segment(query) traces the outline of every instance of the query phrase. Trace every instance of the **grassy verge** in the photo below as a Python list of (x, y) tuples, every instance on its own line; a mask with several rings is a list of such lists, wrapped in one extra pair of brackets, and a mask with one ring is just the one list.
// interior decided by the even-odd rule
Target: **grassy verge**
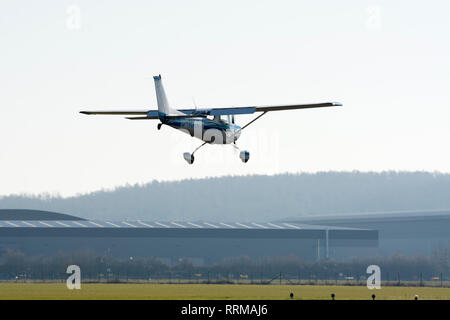
[(356, 299), (360, 300), (369, 299), (374, 292), (378, 299), (384, 300), (413, 299), (416, 294), (421, 299), (450, 299), (450, 288), (412, 287), (383, 287), (378, 290), (370, 290), (363, 286), (358, 286), (284, 285), (236, 285), (196, 284), (89, 284), (82, 283), (81, 290), (67, 290), (65, 283), (0, 283), (0, 299), (99, 299), (103, 300), (116, 299), (180, 299), (204, 299), (208, 300), (219, 299), (289, 299), (289, 293), (294, 293), (294, 299), (330, 299), (331, 292), (335, 294), (337, 299)]

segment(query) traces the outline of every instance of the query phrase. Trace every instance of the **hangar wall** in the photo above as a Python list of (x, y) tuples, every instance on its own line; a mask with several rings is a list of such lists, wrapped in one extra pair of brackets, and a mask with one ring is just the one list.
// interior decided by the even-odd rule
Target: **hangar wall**
[(436, 248), (443, 245), (450, 245), (450, 210), (431, 210), (429, 211), (385, 212), (375, 213), (367, 213), (326, 216), (315, 216), (286, 219), (287, 222), (298, 223), (325, 224), (330, 226), (356, 228), (367, 228), (379, 231), (379, 253), (387, 256), (398, 253), (406, 255), (431, 255)]
[(0, 220), (0, 253), (10, 249), (18, 250), (28, 255), (49, 255), (61, 252), (67, 253), (83, 250), (90, 250), (102, 255), (126, 258), (134, 256), (156, 257), (173, 264), (180, 258), (189, 258), (200, 263), (214, 263), (228, 257), (247, 256), (254, 258), (273, 256), (285, 256), (294, 255), (311, 261), (327, 257), (341, 259), (373, 255), (377, 249), (379, 233), (375, 230), (322, 226), (289, 223), (250, 223), (182, 222), (153, 222), (133, 221), (111, 222), (106, 221), (36, 220)]

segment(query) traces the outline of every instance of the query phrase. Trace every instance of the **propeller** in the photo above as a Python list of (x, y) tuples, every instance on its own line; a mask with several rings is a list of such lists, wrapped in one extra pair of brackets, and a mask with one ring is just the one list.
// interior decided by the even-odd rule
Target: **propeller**
[(235, 156), (240, 152), (240, 150), (238, 146), (237, 147), (236, 142), (234, 142), (231, 144), (233, 148), (233, 152)]

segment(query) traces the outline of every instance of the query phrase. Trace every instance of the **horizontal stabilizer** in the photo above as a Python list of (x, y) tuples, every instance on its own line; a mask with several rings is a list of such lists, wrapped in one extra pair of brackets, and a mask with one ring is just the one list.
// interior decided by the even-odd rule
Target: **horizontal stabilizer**
[(142, 111), (80, 111), (80, 113), (88, 115), (146, 115), (149, 111), (145, 111), (140, 110)]

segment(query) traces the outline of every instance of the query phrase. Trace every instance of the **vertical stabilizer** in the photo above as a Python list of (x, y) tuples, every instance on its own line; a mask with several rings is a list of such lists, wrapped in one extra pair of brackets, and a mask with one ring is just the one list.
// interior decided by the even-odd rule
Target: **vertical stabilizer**
[(178, 111), (170, 108), (164, 88), (162, 83), (161, 76), (162, 75), (158, 75), (153, 77), (154, 79), (156, 94), (158, 107), (158, 111), (161, 118), (165, 115), (181, 114), (182, 113)]

